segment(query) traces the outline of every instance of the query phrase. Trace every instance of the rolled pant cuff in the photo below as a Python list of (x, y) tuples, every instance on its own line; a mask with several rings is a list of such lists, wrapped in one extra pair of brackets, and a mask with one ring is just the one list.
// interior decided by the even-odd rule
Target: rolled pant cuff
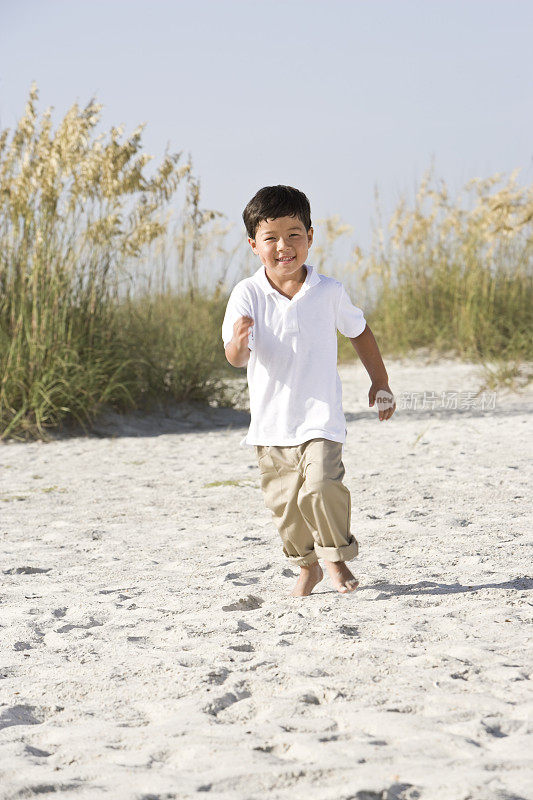
[(355, 538), (351, 535), (351, 540), (348, 545), (340, 547), (322, 547), (316, 544), (314, 548), (316, 554), (318, 558), (322, 558), (326, 560), (334, 562), (345, 561), (349, 561), (355, 558), (358, 554), (358, 544)]
[(318, 557), (315, 551), (315, 549), (305, 556), (288, 556), (289, 561), (296, 566), (310, 566), (318, 562)]

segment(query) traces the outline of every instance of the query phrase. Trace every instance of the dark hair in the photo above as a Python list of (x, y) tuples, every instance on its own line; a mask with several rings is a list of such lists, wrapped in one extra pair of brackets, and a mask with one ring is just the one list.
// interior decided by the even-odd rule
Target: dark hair
[(255, 239), (258, 226), (263, 221), (269, 219), (276, 219), (286, 216), (293, 216), (298, 217), (308, 232), (311, 227), (310, 204), (308, 199), (304, 193), (290, 186), (278, 185), (265, 187), (259, 190), (246, 206), (242, 215), (248, 235), (251, 239)]

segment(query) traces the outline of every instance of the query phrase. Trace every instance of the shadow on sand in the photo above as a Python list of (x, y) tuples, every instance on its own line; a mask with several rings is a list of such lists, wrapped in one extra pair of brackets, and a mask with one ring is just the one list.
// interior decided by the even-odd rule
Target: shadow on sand
[[(354, 594), (356, 595), (366, 590), (379, 591), (380, 593), (374, 600), (385, 600), (404, 595), (413, 596), (447, 595), (463, 593), (474, 593), (480, 590), (488, 589), (511, 590), (533, 590), (533, 578), (526, 576), (499, 583), (492, 583), (465, 585), (455, 583), (450, 585), (431, 581), (420, 581), (414, 584), (393, 584), (386, 581), (377, 581), (372, 584), (359, 586)], [(312, 595), (325, 594), (338, 594), (334, 589), (319, 589), (314, 590)], [(291, 576), (296, 577), (298, 573), (294, 572)]]
[(384, 581), (377, 581), (370, 585), (360, 587), (358, 591), (371, 590), (381, 592), (375, 600), (388, 599), (396, 596), (405, 595), (446, 595), (462, 593), (474, 593), (480, 590), (489, 589), (512, 590), (528, 590), (533, 589), (533, 578), (526, 576), (499, 583), (491, 583), (464, 585), (458, 583), (448, 584), (430, 581), (422, 581), (412, 584), (395, 584)]
[(233, 408), (214, 407), (201, 403), (182, 403), (148, 412), (136, 411), (122, 414), (112, 411), (106, 411), (97, 417), (92, 424), (85, 429), (80, 425), (73, 422), (65, 423), (58, 428), (47, 432), (47, 438), (51, 441), (82, 437), (93, 438), (142, 437), (154, 437), (167, 434), (199, 433), (217, 430), (239, 429), (246, 430), (250, 422), (249, 412)]
[[(522, 402), (516, 401), (512, 403), (489, 409), (482, 409), (478, 408), (468, 409), (397, 409), (392, 419), (396, 420), (401, 417), (403, 421), (408, 420), (445, 420), (461, 418), (478, 419), (485, 417), (504, 417), (525, 415), (532, 412), (532, 404), (524, 399)], [(361, 421), (374, 418), (377, 414), (374, 408), (358, 412), (345, 412), (345, 417), (348, 422)]]

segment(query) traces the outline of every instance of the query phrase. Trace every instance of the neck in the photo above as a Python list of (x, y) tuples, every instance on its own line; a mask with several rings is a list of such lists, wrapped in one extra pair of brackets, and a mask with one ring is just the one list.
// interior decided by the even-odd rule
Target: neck
[(298, 275), (289, 277), (285, 280), (280, 279), (278, 275), (272, 276), (267, 268), (265, 268), (265, 272), (267, 279), (271, 285), (279, 292), (290, 299), (297, 293), (305, 281), (307, 276), (307, 270), (304, 264)]

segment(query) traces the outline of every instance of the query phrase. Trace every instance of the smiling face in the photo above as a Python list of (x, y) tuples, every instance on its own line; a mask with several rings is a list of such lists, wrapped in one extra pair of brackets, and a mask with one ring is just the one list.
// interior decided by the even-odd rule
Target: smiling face
[(280, 282), (295, 281), (301, 282), (305, 277), (305, 271), (303, 267), (313, 240), (313, 229), (306, 230), (305, 226), (299, 218), (294, 215), (261, 221), (256, 230), (255, 239), (247, 238), (254, 253), (258, 255), (266, 269), (269, 277)]

